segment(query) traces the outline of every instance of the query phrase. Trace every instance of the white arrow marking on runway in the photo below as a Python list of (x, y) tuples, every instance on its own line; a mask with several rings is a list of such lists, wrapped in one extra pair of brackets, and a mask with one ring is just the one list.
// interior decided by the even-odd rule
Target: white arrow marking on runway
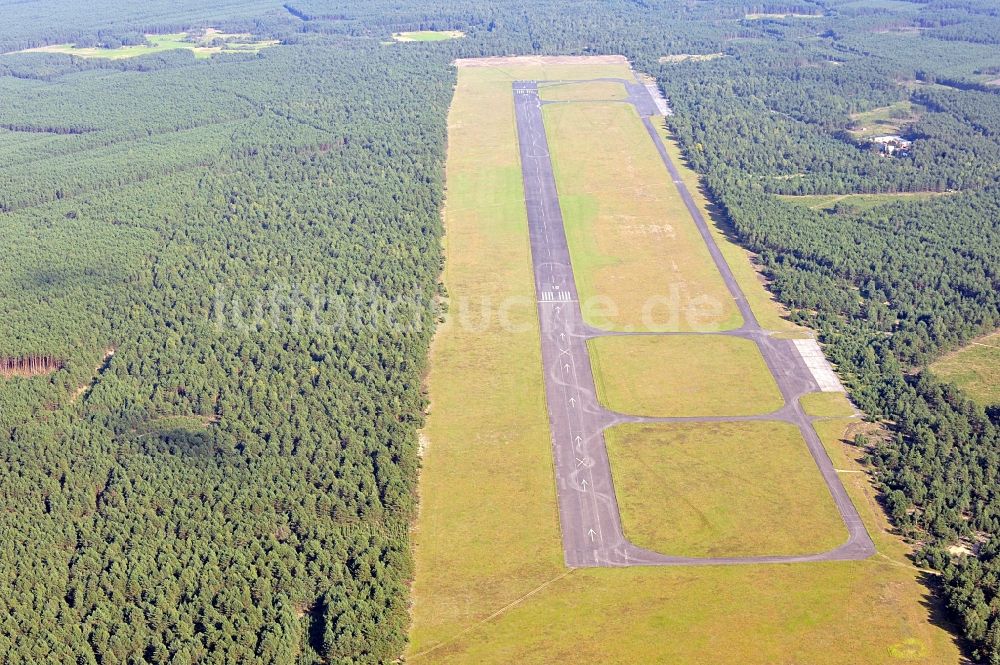
[(583, 489), (583, 491), (586, 491), (588, 486), (588, 483), (586, 479), (583, 479), (582, 483)]
[(577, 435), (575, 439), (575, 443), (579, 446), (582, 442), (582, 440), (581, 436)]
[(570, 405), (571, 407), (575, 407), (576, 400), (574, 399), (576, 398), (571, 397), (569, 400)]
[(592, 528), (588, 530), (588, 534), (590, 537), (592, 543), (593, 543), (596, 535), (596, 533)]
[(564, 364), (563, 369), (564, 367), (564, 372), (568, 372), (570, 368), (570, 365), (568, 364)]
[(560, 341), (565, 341), (565, 333), (560, 333)]
[(555, 314), (559, 314), (561, 312), (561, 308), (560, 306), (556, 306), (554, 309)]

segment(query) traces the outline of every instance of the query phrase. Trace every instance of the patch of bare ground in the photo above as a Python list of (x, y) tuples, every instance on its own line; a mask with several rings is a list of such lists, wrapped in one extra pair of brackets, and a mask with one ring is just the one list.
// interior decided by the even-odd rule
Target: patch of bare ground
[(614, 55), (604, 55), (600, 56), (501, 56), (477, 58), (460, 58), (455, 60), (455, 66), (460, 67), (490, 67), (519, 66), (583, 65), (628, 65), (628, 61), (624, 56)]
[(296, 603), (293, 608), (296, 618), (301, 620), (308, 615), (312, 615), (316, 609), (316, 605), (312, 604)]

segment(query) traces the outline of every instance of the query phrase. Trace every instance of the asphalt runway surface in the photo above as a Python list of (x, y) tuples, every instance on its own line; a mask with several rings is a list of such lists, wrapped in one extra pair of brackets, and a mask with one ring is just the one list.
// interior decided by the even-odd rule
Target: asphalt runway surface
[[(518, 81), (512, 84), (541, 336), (545, 391), (550, 419), (562, 540), (567, 567), (651, 565), (705, 565), (808, 562), (864, 559), (875, 553), (874, 545), (811, 424), (812, 419), (799, 406), (798, 397), (819, 388), (791, 340), (775, 339), (761, 328), (701, 214), (659, 138), (650, 116), (657, 115), (657, 106), (642, 84), (624, 79), (600, 79), (621, 82), (647, 130), (745, 321), (740, 329), (718, 333), (746, 338), (756, 343), (784, 398), (784, 407), (772, 413), (754, 416), (666, 418), (628, 416), (608, 410), (598, 402), (586, 340), (603, 335), (634, 334), (603, 331), (587, 326), (582, 317), (543, 123), (542, 104), (574, 102), (542, 102), (535, 81)], [(812, 554), (741, 557), (680, 557), (639, 548), (628, 541), (624, 535), (605, 444), (604, 429), (627, 422), (721, 422), (745, 420), (783, 421), (797, 426), (830, 492), (849, 534), (846, 542), (834, 550)]]

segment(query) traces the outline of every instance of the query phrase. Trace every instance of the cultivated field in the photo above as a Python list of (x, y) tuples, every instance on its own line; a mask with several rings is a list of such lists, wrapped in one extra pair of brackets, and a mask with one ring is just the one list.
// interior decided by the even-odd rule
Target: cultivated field
[[(843, 664), (885, 663), (904, 658), (926, 665), (959, 661), (950, 635), (930, 622), (917, 572), (906, 566), (898, 541), (880, 532), (881, 515), (861, 492), (854, 497), (877, 542), (894, 560), (879, 557), (859, 562), (804, 565), (565, 570), (558, 531), (549, 434), (542, 385), (540, 359), (510, 85), (513, 80), (618, 77), (629, 75), (623, 64), (587, 65), (588, 60), (501, 59), (459, 68), (459, 81), (449, 120), (446, 284), (452, 302), (449, 322), (435, 340), (429, 384), (431, 404), (421, 485), (421, 515), (417, 529), (412, 640), (407, 663), (663, 662), (694, 665), (707, 662)], [(508, 322), (524, 326), (520, 332), (493, 316), (485, 330), (473, 331), (457, 325), (462, 303), (525, 297), (524, 307), (512, 307)], [(760, 287), (748, 264), (732, 266), (743, 281)], [(752, 300), (756, 309), (768, 304), (762, 288)], [(746, 258), (740, 249), (723, 244), (725, 255)], [(866, 482), (866, 475), (852, 474), (849, 491), (855, 492), (854, 481)]]
[(599, 396), (603, 404), (612, 410), (632, 415), (672, 417), (763, 414), (779, 409), (783, 404), (781, 394), (758, 349), (752, 341), (734, 337), (712, 335), (708, 336), (616, 336), (595, 338), (589, 341), (590, 354)]
[(982, 405), (993, 405), (1000, 404), (1000, 332), (995, 332), (972, 342), (956, 352), (946, 355), (931, 365), (931, 370), (942, 379), (956, 384), (972, 398)]
[(626, 535), (634, 544), (664, 553), (691, 556), (748, 556), (778, 554), (806, 554), (831, 550), (848, 539), (844, 525), (796, 426), (779, 422), (745, 422), (737, 423), (627, 424), (607, 431), (608, 450)]
[(545, 106), (545, 120), (566, 230), (585, 318), (593, 325), (610, 330), (643, 331), (710, 331), (737, 328), (743, 321), (663, 164), (633, 108), (616, 103), (577, 103)]

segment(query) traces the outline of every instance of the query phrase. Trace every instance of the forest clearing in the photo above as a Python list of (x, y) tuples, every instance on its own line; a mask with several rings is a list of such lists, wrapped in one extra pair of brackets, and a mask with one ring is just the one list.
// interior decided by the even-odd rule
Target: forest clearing
[(1000, 363), (1000, 85), (1000, 19), (995, 0), (710, 0), (406, 0), (0, 0), (0, 565), (0, 661), (11, 665), (148, 662), (277, 664), (642, 662), (843, 665), (1000, 663)]
[[(812, 663), (841, 663), (845, 652), (834, 653), (825, 645), (850, 643), (853, 662), (880, 664), (888, 650), (912, 646), (927, 664), (954, 659), (954, 648), (947, 633), (929, 623), (923, 610), (913, 603), (925, 594), (914, 571), (884, 559), (796, 566), (745, 566), (690, 569), (650, 568), (565, 570), (561, 563), (550, 445), (541, 381), (537, 323), (515, 334), (497, 325), (490, 329), (491, 345), (480, 344), (481, 335), (464, 334), (452, 321), (435, 338), (429, 382), (432, 408), (425, 431), (430, 441), (423, 467), (421, 517), (417, 528), (414, 620), (408, 659), (413, 662), (547, 662), (585, 657), (614, 662), (664, 659), (678, 663), (701, 663), (708, 656), (764, 664), (788, 653)], [(449, 116), (446, 285), (451, 298), (531, 294), (531, 277), (511, 101), (511, 82), (521, 79), (587, 79), (628, 75), (623, 65), (559, 66), (535, 59), (520, 67), (508, 59), (501, 67), (458, 67), (459, 83)], [(857, 504), (878, 543), (896, 561), (904, 550), (884, 529), (876, 503)], [(743, 281), (760, 287), (744, 252), (737, 253), (747, 263)], [(852, 494), (863, 499), (868, 480), (863, 475)], [(839, 433), (824, 441), (836, 451)], [(768, 633), (766, 644), (751, 636)], [(840, 421), (840, 433), (852, 421)]]

